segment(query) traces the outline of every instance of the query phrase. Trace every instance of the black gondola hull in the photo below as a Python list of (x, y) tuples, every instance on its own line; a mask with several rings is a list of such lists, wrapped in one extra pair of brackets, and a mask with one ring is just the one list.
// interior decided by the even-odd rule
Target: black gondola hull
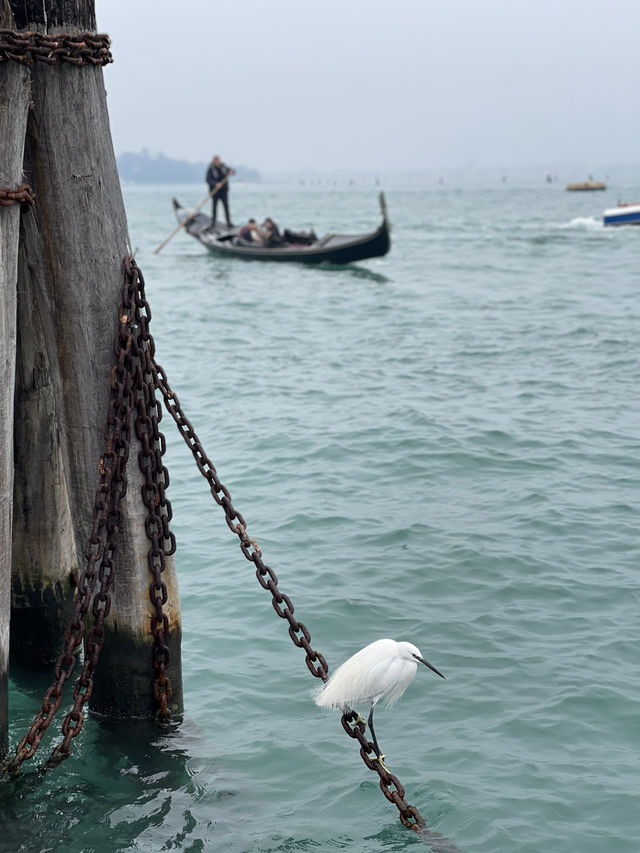
[(374, 232), (358, 235), (329, 234), (309, 245), (295, 245), (269, 248), (265, 247), (238, 245), (234, 242), (238, 229), (225, 229), (221, 226), (214, 227), (211, 218), (203, 213), (198, 213), (190, 219), (190, 211), (182, 207), (176, 199), (172, 200), (178, 222), (186, 221), (185, 230), (211, 252), (217, 255), (250, 260), (339, 265), (351, 264), (365, 259), (384, 256), (390, 249), (390, 230), (386, 215), (386, 207), (382, 193), (380, 199), (383, 216), (382, 223)]

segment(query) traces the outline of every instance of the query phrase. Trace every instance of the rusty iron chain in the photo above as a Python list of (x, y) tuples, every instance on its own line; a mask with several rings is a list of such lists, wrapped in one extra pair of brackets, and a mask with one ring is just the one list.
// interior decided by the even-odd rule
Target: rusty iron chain
[[(155, 360), (155, 347), (152, 337), (148, 334), (147, 370), (154, 375), (156, 387), (163, 396), (165, 404), (185, 442), (191, 451), (199, 471), (209, 484), (214, 501), (224, 510), (226, 523), (230, 530), (239, 537), (241, 550), (246, 559), (256, 565), (256, 577), (261, 586), (271, 593), (273, 607), (278, 616), (287, 620), (289, 634), (294, 644), (305, 651), (305, 661), (310, 673), (324, 682), (328, 681), (328, 665), (322, 654), (311, 647), (311, 636), (305, 625), (294, 617), (294, 607), (290, 598), (279, 590), (277, 577), (274, 571), (263, 562), (261, 550), (255, 540), (248, 536), (245, 519), (233, 506), (229, 490), (220, 482), (215, 468), (205, 451), (191, 424), (185, 415), (177, 396), (170, 386), (165, 371)], [(350, 709), (343, 714), (341, 722), (346, 733), (360, 743), (360, 754), (366, 766), (371, 770), (377, 772), (380, 779), (380, 787), (386, 799), (395, 804), (400, 814), (400, 820), (405, 827), (418, 831), (426, 826), (425, 820), (415, 807), (406, 802), (404, 788), (398, 779), (377, 760), (373, 744), (364, 737), (364, 724), (356, 713)], [(149, 307), (144, 295), (144, 281), (141, 271), (130, 258), (124, 265), (138, 278), (140, 291), (139, 300), (150, 317)]]
[[(292, 600), (279, 590), (276, 573), (263, 562), (261, 548), (248, 534), (243, 516), (234, 509), (228, 489), (222, 483), (168, 382), (165, 371), (155, 360), (155, 344), (147, 326), (152, 316), (144, 291), (144, 278), (132, 257), (124, 258), (123, 299), (119, 314), (120, 329), (113, 348), (117, 358), (110, 377), (111, 392), (105, 429), (106, 449), (98, 464), (101, 477), (94, 504), (92, 533), (86, 547), (87, 565), (80, 576), (74, 614), (65, 636), (65, 649), (56, 662), (53, 682), (32, 725), (18, 745), (13, 759), (7, 759), (0, 769), (0, 773), (17, 773), (23, 762), (34, 755), (61, 702), (63, 685), (73, 672), (76, 652), (83, 639), (85, 621), (98, 572), (100, 587), (92, 603), (94, 622), (86, 641), (84, 666), (74, 689), (74, 704), (62, 724), (63, 740), (52, 752), (45, 766), (54, 766), (69, 756), (73, 739), (80, 733), (84, 720), (83, 706), (91, 694), (95, 669), (104, 639), (104, 620), (110, 611), (115, 551), (120, 520), (119, 505), (127, 490), (126, 466), (129, 454), (132, 410), (136, 408), (136, 433), (142, 445), (138, 460), (145, 479), (141, 492), (149, 513), (144, 527), (152, 545), (147, 558), (153, 579), (149, 589), (154, 611), (150, 621), (154, 640), (153, 663), (157, 673), (153, 689), (160, 706), (159, 716), (167, 717), (171, 686), (165, 670), (170, 660), (168, 619), (161, 606), (167, 601), (167, 589), (161, 578), (166, 556), (175, 553), (175, 538), (168, 526), (173, 513), (165, 492), (169, 484), (169, 474), (162, 461), (166, 443), (157, 426), (163, 414), (154, 392), (159, 390), (202, 475), (208, 481), (213, 498), (224, 511), (228, 528), (239, 537), (241, 550), (246, 559), (256, 565), (256, 577), (261, 586), (271, 593), (274, 611), (289, 624), (288, 632), (294, 644), (305, 651), (307, 667), (313, 676), (328, 681), (328, 666), (322, 654), (311, 647), (311, 636), (306, 626), (295, 618)], [(364, 737), (364, 722), (353, 710), (347, 709), (340, 720), (347, 735), (359, 742), (362, 762), (379, 776), (382, 794), (399, 809), (401, 824), (417, 832), (427, 825), (417, 809), (406, 802), (404, 786), (377, 759), (373, 744)]]
[(16, 203), (27, 204), (32, 206), (35, 202), (35, 195), (31, 187), (26, 184), (22, 184), (13, 190), (7, 187), (0, 187), (0, 206), (10, 206)]
[[(73, 692), (74, 703), (61, 725), (63, 739), (53, 750), (44, 767), (54, 766), (71, 754), (71, 742), (81, 731), (84, 721), (84, 705), (91, 695), (95, 670), (104, 640), (104, 621), (110, 612), (115, 553), (120, 523), (120, 503), (127, 491), (126, 467), (130, 451), (132, 410), (137, 409), (136, 432), (143, 446), (137, 458), (145, 479), (141, 494), (150, 514), (144, 526), (151, 544), (148, 560), (154, 578), (149, 592), (156, 611), (151, 620), (151, 630), (154, 637), (153, 663), (157, 673), (153, 688), (163, 718), (168, 716), (167, 702), (171, 695), (171, 684), (165, 673), (170, 660), (168, 619), (161, 608), (167, 600), (167, 589), (161, 578), (165, 557), (175, 552), (175, 538), (169, 527), (171, 507), (165, 495), (169, 482), (168, 470), (161, 464), (166, 442), (157, 427), (163, 413), (154, 393), (154, 375), (151, 370), (148, 349), (150, 308), (139, 292), (136, 272), (125, 266), (122, 303), (118, 315), (120, 327), (114, 343), (116, 362), (110, 373), (110, 394), (105, 430), (105, 451), (99, 462), (100, 481), (94, 503), (92, 532), (85, 549), (87, 564), (78, 581), (74, 613), (65, 635), (65, 648), (54, 666), (54, 680), (31, 727), (19, 743), (14, 757), (5, 761), (0, 772), (17, 773), (23, 762), (33, 756), (61, 703), (64, 683), (71, 677), (75, 664), (75, 652), (81, 646), (90, 602), (94, 621), (86, 638), (83, 667)], [(94, 596), (97, 572), (100, 587)]]
[[(385, 797), (397, 807), (400, 814), (400, 819), (404, 826), (417, 832), (427, 826), (424, 819), (417, 809), (406, 802), (404, 788), (396, 776), (389, 772), (377, 758), (373, 743), (367, 740), (364, 734), (365, 724), (361, 717), (352, 709), (348, 709), (342, 716), (341, 721), (343, 728), (349, 737), (357, 740), (360, 745), (360, 754), (363, 761), (370, 770), (377, 772), (380, 780), (380, 787)], [(388, 786), (393, 785), (394, 790)]]
[(88, 32), (77, 34), (60, 33), (50, 35), (32, 31), (20, 32), (8, 29), (0, 29), (0, 61), (9, 60), (25, 64), (40, 62), (50, 65), (66, 63), (78, 66), (87, 64), (105, 66), (113, 61), (110, 51), (110, 39), (108, 35)]
[(149, 330), (151, 311), (139, 281), (140, 271), (134, 264), (125, 264), (125, 275), (135, 295), (135, 320), (138, 331), (134, 344), (136, 359), (135, 388), (136, 410), (136, 433), (142, 448), (138, 455), (139, 466), (145, 477), (142, 489), (142, 498), (148, 513), (144, 528), (151, 545), (148, 554), (148, 567), (152, 577), (148, 595), (154, 610), (150, 618), (150, 629), (154, 640), (152, 658), (156, 675), (153, 685), (153, 693), (159, 707), (157, 716), (165, 721), (170, 715), (168, 702), (172, 695), (172, 686), (166, 671), (171, 661), (169, 619), (162, 609), (168, 598), (168, 591), (162, 577), (166, 564), (166, 557), (173, 555), (176, 549), (175, 537), (169, 527), (173, 509), (165, 494), (169, 484), (169, 474), (162, 460), (166, 447), (165, 439), (158, 426), (162, 418), (162, 406), (155, 396), (155, 375), (151, 354), (153, 343)]
[[(83, 667), (73, 692), (74, 702), (62, 725), (63, 740), (52, 752), (47, 764), (54, 765), (70, 755), (71, 740), (80, 733), (84, 720), (83, 706), (91, 695), (95, 670), (104, 639), (103, 623), (111, 608), (110, 589), (113, 578), (114, 557), (120, 523), (120, 503), (127, 491), (126, 466), (129, 454), (131, 414), (133, 403), (130, 362), (132, 345), (130, 297), (125, 283), (119, 317), (120, 327), (114, 343), (115, 363), (110, 374), (110, 395), (105, 429), (105, 451), (99, 462), (100, 481), (96, 492), (92, 517), (92, 530), (85, 549), (86, 565), (79, 577), (73, 615), (65, 634), (64, 650), (58, 658), (54, 667), (54, 679), (30, 728), (18, 744), (14, 757), (5, 760), (0, 772), (17, 773), (24, 761), (33, 757), (62, 700), (64, 683), (72, 676), (76, 660), (75, 653), (82, 644), (87, 613), (93, 596), (92, 609), (94, 622), (87, 635)], [(99, 591), (93, 597), (97, 578), (100, 582)]]
[(279, 590), (277, 574), (263, 562), (261, 550), (255, 540), (249, 537), (244, 518), (233, 506), (228, 489), (220, 482), (215, 468), (206, 454), (192, 426), (184, 414), (177, 396), (169, 386), (165, 371), (154, 360), (154, 367), (157, 373), (157, 386), (163, 396), (166, 405), (178, 428), (194, 457), (198, 468), (209, 484), (212, 496), (217, 504), (224, 510), (226, 522), (230, 530), (239, 537), (241, 550), (246, 559), (256, 565), (256, 577), (261, 586), (272, 594), (272, 605), (276, 613), (288, 622), (288, 631), (293, 643), (305, 651), (305, 662), (312, 675), (326, 681), (328, 677), (328, 666), (322, 654), (311, 647), (311, 635), (305, 625), (294, 617), (294, 607), (290, 598)]

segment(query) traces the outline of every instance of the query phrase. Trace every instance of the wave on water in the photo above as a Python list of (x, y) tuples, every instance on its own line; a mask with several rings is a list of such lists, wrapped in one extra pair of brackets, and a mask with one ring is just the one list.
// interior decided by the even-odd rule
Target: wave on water
[[(169, 187), (127, 188), (127, 214), (147, 283), (156, 353), (232, 499), (330, 667), (382, 636), (411, 640), (446, 674), (446, 681), (418, 673), (398, 706), (377, 718), (376, 731), (392, 769), (430, 828), (422, 837), (405, 829), (335, 714), (320, 713), (309, 694), (317, 682), (232, 534), (169, 416), (163, 418), (181, 598), (185, 719), (169, 726), (87, 717), (71, 758), (52, 773), (31, 770), (0, 788), (0, 851), (185, 851), (238, 853), (343, 850), (356, 853), (426, 850), (472, 853), (638, 853), (638, 726), (640, 699), (637, 558), (640, 471), (638, 373), (637, 229), (605, 228), (599, 215), (602, 202), (544, 186), (466, 189), (462, 192), (387, 190), (393, 245), (388, 256), (346, 269), (251, 263), (212, 256), (183, 232), (157, 257), (152, 249), (173, 226)], [(280, 221), (313, 225), (319, 232), (378, 220), (372, 191), (332, 187), (308, 191), (274, 185), (233, 190), (234, 217), (273, 211)], [(39, 709), (43, 675), (12, 671), (10, 742), (16, 744)], [(640, 197), (636, 186), (615, 190), (629, 198)]]
[(594, 217), (576, 217), (567, 222), (561, 223), (549, 223), (550, 227), (560, 230), (600, 231), (603, 231), (605, 227), (601, 218)]

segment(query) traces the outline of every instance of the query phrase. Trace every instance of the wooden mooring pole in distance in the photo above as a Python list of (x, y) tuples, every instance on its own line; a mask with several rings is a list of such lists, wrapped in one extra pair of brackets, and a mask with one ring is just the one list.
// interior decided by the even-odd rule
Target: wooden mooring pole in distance
[[(0, 207), (0, 760), (5, 755), (8, 744), (8, 684), (11, 583), (11, 535), (13, 492), (13, 424), (15, 368), (17, 279), (19, 232), (21, 209), (20, 203)], [(0, 62), (0, 167), (0, 188), (15, 190), (22, 182), (23, 153), (30, 89), (30, 76), (26, 68), (14, 63)], [(0, 28), (12, 28), (14, 24), (10, 9), (5, 0), (0, 0)]]
[[(126, 218), (110, 133), (102, 66), (32, 63), (32, 102), (27, 127), (24, 161), (25, 180), (34, 188), (38, 203), (22, 220), (18, 269), (15, 477), (11, 630), (11, 658), (24, 665), (39, 666), (57, 657), (74, 597), (73, 578), (83, 567), (85, 545), (90, 535), (99, 461), (103, 453), (110, 373), (123, 283), (123, 259), (129, 252)], [(111, 612), (105, 623), (106, 634), (90, 702), (93, 709), (115, 717), (152, 717), (157, 709), (151, 686), (153, 682), (150, 583), (147, 562), (149, 543), (144, 529), (145, 509), (140, 496), (143, 479), (137, 463), (138, 447), (134, 429), (127, 471), (129, 480), (117, 550)], [(10, 0), (18, 30), (71, 34), (96, 30), (94, 0)], [(172, 712), (183, 711), (180, 656), (181, 620), (173, 558), (167, 558), (164, 576), (171, 597), (166, 607), (170, 627)]]

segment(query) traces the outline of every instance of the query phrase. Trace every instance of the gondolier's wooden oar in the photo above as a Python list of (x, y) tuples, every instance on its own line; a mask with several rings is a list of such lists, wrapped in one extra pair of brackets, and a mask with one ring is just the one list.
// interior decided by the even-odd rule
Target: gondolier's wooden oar
[(191, 221), (203, 206), (226, 182), (228, 178), (228, 174), (218, 183), (214, 187), (200, 203), (193, 210), (190, 215), (183, 220), (174, 230), (152, 253), (157, 254), (175, 235), (183, 227)]

